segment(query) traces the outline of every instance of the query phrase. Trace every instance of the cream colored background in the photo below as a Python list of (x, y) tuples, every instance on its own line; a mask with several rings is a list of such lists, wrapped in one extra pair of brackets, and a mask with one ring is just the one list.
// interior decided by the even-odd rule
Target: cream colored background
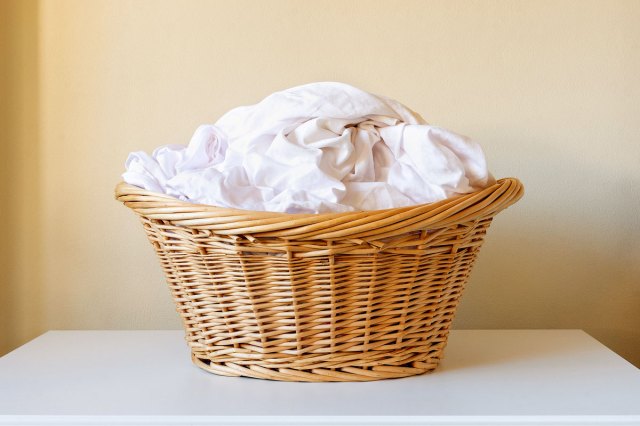
[(525, 199), (496, 218), (455, 321), (457, 328), (582, 328), (637, 365), (640, 360), (640, 1), (499, 1), (319, 1), (8, 1), (1, 2), (3, 48), (2, 151), (2, 273), (0, 352), (10, 349), (47, 329), (131, 329), (180, 328), (155, 257), (134, 215), (112, 199), (127, 152), (170, 143), (186, 143), (197, 125), (211, 122), (233, 106), (254, 103), (275, 90), (313, 81), (338, 80), (400, 100), (421, 113), (429, 121), (474, 137), (484, 146), (495, 176), (517, 176), (527, 185)]

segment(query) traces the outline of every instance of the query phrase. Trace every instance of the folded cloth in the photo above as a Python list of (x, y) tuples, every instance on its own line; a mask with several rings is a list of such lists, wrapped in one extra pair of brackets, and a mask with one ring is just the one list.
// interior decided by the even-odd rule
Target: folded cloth
[(494, 182), (480, 146), (469, 139), (444, 129), (428, 125), (422, 117), (397, 101), (368, 93), (347, 84), (327, 82), (307, 84), (272, 94), (256, 105), (235, 108), (225, 114), (213, 125), (200, 125), (187, 146), (167, 145), (156, 149), (151, 156), (141, 151), (129, 154), (123, 178), (126, 182), (152, 191), (164, 193), (189, 202), (252, 210), (297, 213), (318, 213), (384, 209), (433, 202), (486, 187)]

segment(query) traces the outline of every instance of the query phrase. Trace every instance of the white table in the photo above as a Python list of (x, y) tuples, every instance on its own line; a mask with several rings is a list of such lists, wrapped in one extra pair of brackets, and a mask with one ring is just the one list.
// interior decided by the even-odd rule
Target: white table
[(50, 331), (0, 359), (0, 424), (34, 425), (38, 424), (197, 425), (424, 425), (586, 425), (601, 424), (640, 425), (640, 371), (582, 331), (574, 330), (501, 330), (463, 331), (453, 330), (442, 364), (434, 373), (409, 378), (365, 383), (291, 383), (216, 376), (192, 366), (182, 331)]

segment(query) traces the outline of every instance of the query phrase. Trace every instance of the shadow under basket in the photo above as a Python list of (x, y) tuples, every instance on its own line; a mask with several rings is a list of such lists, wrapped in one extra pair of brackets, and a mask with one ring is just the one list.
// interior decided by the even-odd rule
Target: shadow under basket
[(442, 355), (458, 302), (493, 216), (518, 200), (523, 194), (523, 186), (516, 178), (506, 178), (483, 190), (430, 204), (376, 211), (318, 214), (293, 214), (239, 210), (189, 203), (122, 183), (116, 187), (116, 197), (139, 216), (162, 265), (196, 365), (215, 374), (277, 380), (322, 382), (379, 380), (423, 374), (435, 369)]

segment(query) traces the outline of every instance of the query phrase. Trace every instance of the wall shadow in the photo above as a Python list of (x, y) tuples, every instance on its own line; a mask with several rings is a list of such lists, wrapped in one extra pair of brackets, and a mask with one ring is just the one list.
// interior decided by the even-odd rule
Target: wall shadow
[(41, 257), (39, 240), (40, 222), (40, 198), (39, 181), (40, 177), (38, 124), (39, 118), (38, 103), (39, 89), (38, 58), (39, 54), (38, 27), (38, 0), (10, 0), (0, 2), (0, 58), (2, 58), (0, 88), (0, 190), (1, 197), (0, 222), (3, 227), (3, 241), (0, 247), (0, 356), (42, 332), (40, 261)]

